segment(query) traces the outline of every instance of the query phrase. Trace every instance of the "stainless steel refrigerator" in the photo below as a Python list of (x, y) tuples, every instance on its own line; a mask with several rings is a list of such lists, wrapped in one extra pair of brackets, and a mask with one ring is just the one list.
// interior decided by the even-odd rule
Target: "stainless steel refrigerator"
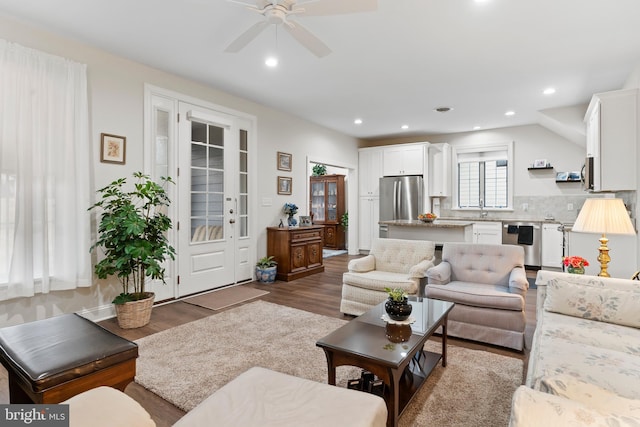
[[(397, 177), (381, 177), (379, 189), (380, 193), (380, 221), (397, 220), (416, 220), (418, 215), (423, 209), (424, 185), (422, 176), (401, 176)], [(380, 224), (380, 237), (387, 237), (387, 226)]]

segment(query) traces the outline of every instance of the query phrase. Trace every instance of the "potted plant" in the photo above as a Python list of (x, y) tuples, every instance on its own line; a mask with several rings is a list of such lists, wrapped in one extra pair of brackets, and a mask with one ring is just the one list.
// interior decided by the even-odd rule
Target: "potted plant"
[[(145, 290), (145, 281), (147, 277), (165, 282), (165, 269), (162, 265), (167, 258), (175, 259), (175, 251), (168, 241), (166, 233), (172, 226), (171, 219), (163, 213), (164, 208), (170, 204), (165, 188), (140, 172), (132, 174), (136, 180), (132, 191), (125, 191), (126, 179), (121, 178), (96, 191), (101, 195), (100, 200), (89, 208), (101, 210), (97, 241), (90, 250), (101, 248), (106, 256), (95, 265), (94, 271), (98, 278), (105, 279), (110, 276), (116, 276), (122, 284), (122, 293), (112, 301), (115, 305), (119, 325), (123, 328), (134, 328), (144, 326), (149, 322), (154, 294)], [(170, 177), (161, 177), (162, 184), (173, 183)]]
[(326, 175), (327, 171), (327, 169), (325, 165), (321, 164), (317, 164), (313, 166), (312, 171), (312, 176), (321, 176)]
[(392, 288), (385, 287), (384, 290), (388, 293), (389, 297), (385, 303), (385, 309), (390, 319), (397, 321), (403, 321), (408, 319), (412, 311), (412, 306), (408, 301), (407, 293), (402, 288)]
[(273, 258), (273, 256), (266, 256), (258, 260), (256, 264), (256, 276), (259, 282), (264, 283), (274, 283), (277, 271), (277, 263)]

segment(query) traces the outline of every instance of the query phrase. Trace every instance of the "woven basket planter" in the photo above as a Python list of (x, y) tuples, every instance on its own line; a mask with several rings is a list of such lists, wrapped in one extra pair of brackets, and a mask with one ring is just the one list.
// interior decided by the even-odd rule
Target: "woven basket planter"
[(126, 329), (138, 328), (146, 325), (149, 323), (154, 300), (155, 294), (150, 292), (146, 292), (146, 298), (135, 301), (115, 305), (118, 323), (121, 328)]

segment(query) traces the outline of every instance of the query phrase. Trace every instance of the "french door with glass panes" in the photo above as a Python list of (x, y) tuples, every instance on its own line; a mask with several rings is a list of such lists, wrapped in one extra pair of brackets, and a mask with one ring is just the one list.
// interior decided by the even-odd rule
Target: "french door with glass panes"
[(180, 174), (178, 179), (179, 199), (178, 266), (179, 275), (178, 296), (187, 295), (250, 279), (252, 272), (249, 266), (248, 211), (248, 194), (247, 129), (243, 129), (238, 118), (187, 103), (179, 102), (180, 120), (178, 126), (179, 143), (178, 154)]

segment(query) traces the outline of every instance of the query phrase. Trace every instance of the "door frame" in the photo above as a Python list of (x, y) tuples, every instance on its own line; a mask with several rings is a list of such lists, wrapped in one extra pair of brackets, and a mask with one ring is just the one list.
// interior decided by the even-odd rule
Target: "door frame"
[[(248, 171), (257, 171), (258, 129), (256, 116), (182, 93), (145, 83), (144, 87), (143, 172), (148, 173), (152, 170), (153, 160), (152, 137), (153, 133), (151, 116), (152, 110), (152, 99), (155, 95), (173, 101), (175, 117), (171, 120), (176, 120), (172, 133), (172, 140), (178, 142), (178, 128), (177, 123), (178, 103), (183, 102), (228, 115), (235, 116), (238, 120), (248, 124), (249, 129), (248, 142)], [(233, 268), (238, 268), (239, 261), (250, 266), (255, 265), (257, 254), (257, 241), (259, 236), (258, 223), (258, 179), (257, 172), (249, 175), (248, 184), (248, 209), (249, 215), (248, 226), (249, 232), (247, 238), (241, 240), (249, 240), (249, 247), (248, 254), (238, 254), (238, 239), (233, 239), (236, 243), (234, 248), (236, 261)], [(165, 286), (171, 286), (173, 290), (173, 299), (177, 299), (179, 295), (178, 284), (178, 259), (181, 253), (176, 253), (176, 259), (170, 262), (167, 268), (174, 272)], [(170, 217), (173, 223), (176, 224), (179, 208), (179, 198), (177, 184), (170, 209)], [(170, 164), (176, 167), (171, 175), (180, 179), (177, 172), (178, 158), (178, 148), (176, 142), (168, 151), (172, 157)], [(177, 231), (175, 226), (169, 236), (169, 242), (174, 248), (178, 247)], [(181, 121), (187, 118), (180, 118)]]

